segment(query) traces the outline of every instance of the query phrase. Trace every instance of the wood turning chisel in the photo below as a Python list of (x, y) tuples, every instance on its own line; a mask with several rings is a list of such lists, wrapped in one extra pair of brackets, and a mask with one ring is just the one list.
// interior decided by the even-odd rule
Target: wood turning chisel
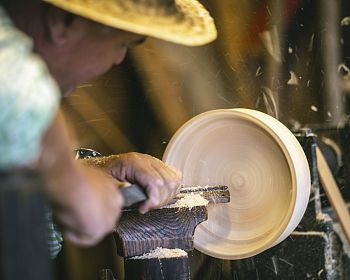
[[(203, 186), (199, 185), (189, 185), (187, 186), (182, 186), (179, 192), (171, 202), (173, 203), (189, 194), (198, 194), (209, 201), (209, 203), (228, 203), (230, 200), (230, 194), (227, 186), (219, 185), (207, 185)], [(132, 184), (124, 187), (121, 187), (120, 190), (124, 200), (124, 208), (129, 208), (137, 205), (148, 199), (146, 192), (141, 186), (136, 184)]]

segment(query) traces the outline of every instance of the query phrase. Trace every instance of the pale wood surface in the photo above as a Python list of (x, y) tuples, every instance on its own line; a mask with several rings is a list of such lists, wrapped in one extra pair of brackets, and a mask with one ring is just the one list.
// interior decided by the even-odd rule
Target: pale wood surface
[(275, 245), (284, 239), (293, 231), (300, 221), (308, 204), (310, 189), (310, 174), (306, 157), (301, 146), (289, 129), (272, 117), (256, 110), (238, 109), (207, 111), (192, 119), (180, 128), (170, 141), (164, 154), (163, 159), (166, 163), (179, 169), (183, 175), (183, 184), (189, 185), (193, 184), (208, 185), (222, 184), (229, 187), (230, 195), (230, 203), (215, 205), (208, 205), (209, 219), (197, 227), (194, 237), (195, 248), (208, 255), (222, 259), (239, 259), (255, 255)]

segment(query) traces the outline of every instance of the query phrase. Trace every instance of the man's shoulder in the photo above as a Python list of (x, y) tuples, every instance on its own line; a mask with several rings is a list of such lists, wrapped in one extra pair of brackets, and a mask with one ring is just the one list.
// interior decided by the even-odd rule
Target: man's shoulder
[(3, 8), (0, 6), (0, 79), (1, 83), (0, 92), (15, 92), (19, 93), (23, 90), (27, 91), (27, 97), (29, 93), (29, 89), (35, 89), (37, 86), (37, 90), (41, 88), (46, 91), (51, 91), (53, 96), (58, 99), (59, 95), (58, 87), (49, 72), (44, 61), (39, 56), (33, 52), (33, 43), (31, 38), (15, 27)]
[(0, 169), (5, 169), (12, 166), (17, 166), (23, 163), (24, 159), (28, 159), (28, 162), (36, 158), (39, 153), (39, 149), (42, 135), (54, 116), (59, 104), (60, 95), (58, 86), (50, 74), (43, 60), (32, 51), (32, 43), (31, 39), (15, 27), (7, 16), (4, 10), (0, 8), (0, 141), (2, 144), (0, 150)]

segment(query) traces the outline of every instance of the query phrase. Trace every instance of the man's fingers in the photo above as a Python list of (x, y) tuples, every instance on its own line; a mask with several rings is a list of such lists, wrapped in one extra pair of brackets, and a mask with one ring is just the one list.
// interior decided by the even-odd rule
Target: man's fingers
[(162, 206), (169, 202), (176, 194), (179, 190), (181, 179), (181, 173), (172, 167), (168, 166), (160, 160), (149, 155), (137, 153), (129, 153), (116, 156), (110, 158), (114, 163), (109, 162), (108, 166), (113, 177), (121, 181), (127, 181), (132, 183), (136, 183), (145, 188), (146, 191), (149, 198), (141, 205), (139, 209), (142, 214), (152, 209)]
[(157, 207), (160, 203), (160, 196), (159, 191), (160, 189), (156, 187), (148, 187), (147, 190), (149, 198), (142, 204), (141, 204), (139, 208), (139, 212), (142, 214), (144, 214), (153, 208)]
[(148, 211), (153, 208), (157, 208), (165, 205), (170, 202), (172, 198), (176, 195), (179, 190), (180, 183), (181, 179), (181, 175), (175, 169), (165, 165), (162, 161), (155, 159), (150, 157), (146, 175), (150, 177), (144, 178), (147, 183), (146, 188), (149, 198), (145, 203), (141, 209), (142, 212)]
[(152, 167), (153, 167), (156, 171), (163, 179), (164, 183), (163, 182), (163, 187), (167, 188), (171, 195), (175, 195), (178, 192), (182, 176), (181, 172), (172, 167), (167, 165), (161, 161), (151, 162)]

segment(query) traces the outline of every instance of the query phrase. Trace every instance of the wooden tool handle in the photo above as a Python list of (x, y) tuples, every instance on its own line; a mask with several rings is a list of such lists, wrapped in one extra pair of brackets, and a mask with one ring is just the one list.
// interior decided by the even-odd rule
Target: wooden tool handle
[(316, 151), (317, 155), (317, 164), (321, 182), (324, 190), (336, 214), (341, 225), (348, 242), (350, 243), (350, 216), (348, 208), (343, 199), (338, 187), (326, 161), (322, 153), (318, 147)]
[(132, 184), (134, 185), (124, 186), (126, 187), (121, 187), (120, 190), (123, 197), (124, 203), (123, 207), (125, 208), (129, 207), (134, 206), (146, 200), (147, 200), (148, 197), (146, 193), (142, 187), (136, 184)]

